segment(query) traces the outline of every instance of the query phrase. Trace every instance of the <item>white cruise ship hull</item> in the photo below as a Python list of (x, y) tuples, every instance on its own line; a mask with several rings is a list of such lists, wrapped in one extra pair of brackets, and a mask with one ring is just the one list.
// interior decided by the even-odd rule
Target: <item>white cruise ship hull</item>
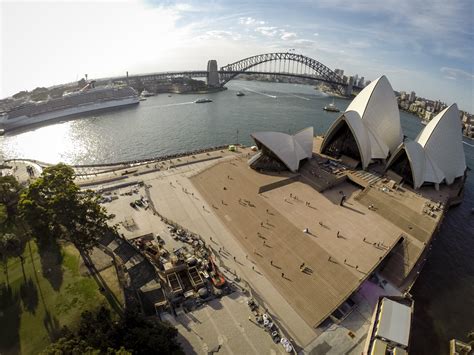
[(53, 111), (32, 116), (21, 116), (10, 119), (5, 118), (0, 121), (0, 131), (6, 132), (31, 125), (34, 125), (51, 120), (77, 115), (83, 113), (87, 113), (95, 111), (118, 107), (131, 105), (140, 103), (138, 97), (128, 97), (117, 100), (112, 100), (103, 102), (89, 103), (72, 107), (66, 109)]

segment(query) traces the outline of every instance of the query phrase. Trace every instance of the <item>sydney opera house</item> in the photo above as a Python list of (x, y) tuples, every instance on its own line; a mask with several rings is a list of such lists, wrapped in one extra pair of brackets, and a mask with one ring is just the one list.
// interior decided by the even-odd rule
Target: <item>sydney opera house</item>
[(293, 337), (303, 344), (310, 344), (312, 336), (321, 334), (331, 323), (342, 324), (360, 304), (387, 294), (403, 297), (411, 289), (423, 266), (433, 240), (446, 212), (451, 205), (461, 202), (466, 171), (458, 109), (452, 105), (435, 117), (413, 141), (404, 137), (394, 91), (386, 77), (382, 76), (363, 89), (342, 114), (335, 119), (323, 136), (315, 136), (311, 126), (293, 134), (267, 131), (250, 134), (256, 144), (251, 149), (245, 148), (234, 159), (217, 163), (193, 176), (192, 182), (232, 237), (244, 251), (244, 263), (249, 264), (249, 281), (279, 317), (285, 320)]
[[(397, 103), (393, 90), (387, 78), (383, 75), (366, 87), (350, 104), (344, 113), (335, 120), (326, 133), (319, 149), (321, 154), (338, 159), (354, 167), (360, 167), (365, 170), (372, 164), (378, 163), (388, 171), (389, 176), (398, 182), (403, 182), (416, 189), (426, 185), (433, 185), (439, 190), (439, 184), (452, 184), (456, 178), (462, 178), (466, 170), (466, 166), (462, 142), (461, 126), (457, 105), (453, 104), (434, 117), (414, 141), (404, 140)], [(309, 127), (293, 135), (277, 132), (258, 132), (251, 135), (260, 151), (248, 162), (253, 168), (265, 170), (277, 170), (286, 169), (296, 173), (302, 163), (312, 157), (313, 145), (313, 128)]]

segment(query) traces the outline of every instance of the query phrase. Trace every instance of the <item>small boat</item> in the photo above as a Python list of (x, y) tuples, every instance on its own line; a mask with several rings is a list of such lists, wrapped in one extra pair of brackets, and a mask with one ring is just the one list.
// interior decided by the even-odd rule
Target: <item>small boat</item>
[(141, 93), (141, 97), (150, 97), (155, 95), (154, 93), (150, 92), (145, 89), (145, 91), (144, 89)]
[(237, 96), (242, 97), (240, 96), (245, 96), (245, 95), (242, 91), (238, 91), (236, 95)]
[(326, 106), (324, 108), (325, 111), (334, 112), (340, 112), (340, 111), (336, 106), (334, 102), (334, 99), (333, 102)]
[(210, 99), (199, 99), (193, 102), (196, 103), (205, 103), (212, 102), (212, 100)]

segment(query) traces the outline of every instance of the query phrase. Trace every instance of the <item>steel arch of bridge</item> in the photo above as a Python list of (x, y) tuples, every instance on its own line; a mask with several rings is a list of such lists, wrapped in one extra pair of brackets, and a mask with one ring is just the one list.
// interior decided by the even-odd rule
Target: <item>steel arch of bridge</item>
[[(344, 84), (341, 79), (329, 68), (316, 60), (300, 54), (285, 52), (281, 52), (277, 53), (273, 53), (261, 54), (246, 58), (222, 67), (219, 71), (221, 80), (221, 85), (225, 85), (229, 81), (241, 74), (249, 73), (249, 69), (266, 62), (275, 61), (291, 61), (300, 63), (312, 69), (317, 76), (316, 80), (323, 81), (330, 84), (336, 90), (342, 91)], [(278, 72), (274, 72), (274, 74), (278, 75)]]

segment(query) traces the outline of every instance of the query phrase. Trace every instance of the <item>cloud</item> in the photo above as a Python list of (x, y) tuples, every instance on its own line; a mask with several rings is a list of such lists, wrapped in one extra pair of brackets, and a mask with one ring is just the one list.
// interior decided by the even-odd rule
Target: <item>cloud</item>
[(260, 25), (264, 25), (265, 23), (265, 21), (254, 19), (256, 18), (250, 17), (241, 17), (238, 19), (238, 23), (242, 25), (253, 26)]
[(222, 30), (208, 30), (210, 31), (206, 31), (203, 35), (197, 37), (197, 39), (202, 40), (222, 39), (226, 39), (239, 40), (242, 36), (238, 33), (234, 33), (230, 31)]
[(298, 37), (297, 36), (297, 34), (293, 32), (281, 31), (281, 37), (279, 37), (283, 40), (288, 40), (294, 38)]
[(278, 31), (277, 27), (271, 26), (265, 26), (263, 27), (259, 27), (255, 28), (255, 31), (265, 36), (273, 37)]
[(444, 76), (444, 78), (452, 80), (474, 80), (474, 74), (468, 72), (457, 68), (443, 67), (439, 69)]

